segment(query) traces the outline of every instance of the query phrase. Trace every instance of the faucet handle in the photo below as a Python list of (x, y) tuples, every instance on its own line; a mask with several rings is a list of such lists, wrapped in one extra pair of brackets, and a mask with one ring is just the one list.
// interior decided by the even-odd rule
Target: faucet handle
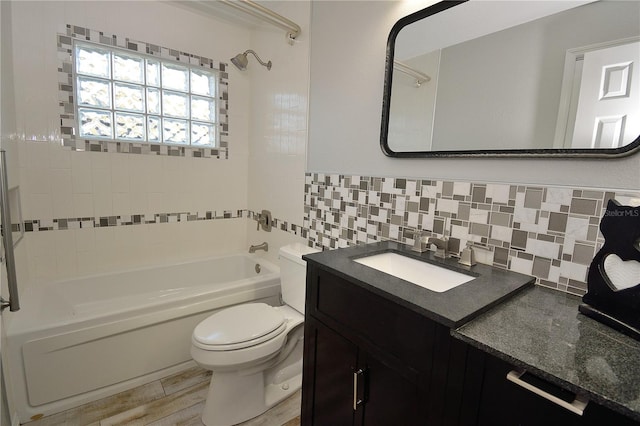
[(470, 267), (475, 265), (476, 264), (474, 251), (473, 249), (473, 245), (472, 244), (468, 242), (466, 247), (462, 250), (458, 263)]
[(256, 217), (257, 225), (257, 230), (259, 231), (261, 227), (264, 231), (270, 232), (272, 227), (273, 227), (273, 222), (271, 214), (271, 212), (267, 210), (262, 210), (262, 212), (257, 214), (257, 219)]
[(428, 248), (426, 243), (423, 238), (428, 235), (427, 231), (421, 230), (415, 229), (417, 230), (408, 230), (409, 233), (413, 235), (414, 239), (414, 244), (411, 250), (417, 252), (421, 253), (427, 251)]

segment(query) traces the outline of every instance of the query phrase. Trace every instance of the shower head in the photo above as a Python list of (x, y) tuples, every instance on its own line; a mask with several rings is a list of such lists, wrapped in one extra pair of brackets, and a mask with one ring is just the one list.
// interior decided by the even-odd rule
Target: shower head
[(256, 53), (252, 50), (247, 50), (243, 53), (237, 54), (235, 57), (231, 58), (231, 62), (240, 70), (243, 71), (247, 69), (248, 61), (247, 53), (250, 53), (255, 56), (259, 63), (264, 66), (270, 71), (272, 64), (271, 60), (266, 63), (262, 61)]
[(246, 70), (248, 63), (248, 59), (246, 54), (239, 54), (232, 58), (231, 57), (231, 61), (239, 70), (243, 71)]

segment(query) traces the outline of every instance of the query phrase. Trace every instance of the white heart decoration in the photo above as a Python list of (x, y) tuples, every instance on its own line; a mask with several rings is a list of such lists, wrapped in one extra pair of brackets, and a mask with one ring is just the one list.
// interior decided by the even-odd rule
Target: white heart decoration
[(613, 291), (620, 291), (640, 285), (640, 262), (634, 260), (624, 261), (618, 256), (614, 254), (610, 254), (605, 257), (603, 264), (605, 272), (610, 282), (614, 287)]

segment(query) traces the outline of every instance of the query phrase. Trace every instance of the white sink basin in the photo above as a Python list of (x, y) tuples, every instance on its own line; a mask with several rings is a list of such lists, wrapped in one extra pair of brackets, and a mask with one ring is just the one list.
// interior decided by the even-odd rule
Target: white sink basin
[(387, 252), (356, 259), (353, 261), (372, 268), (436, 292), (444, 292), (474, 279), (475, 277), (461, 273), (422, 261), (395, 253), (391, 252)]

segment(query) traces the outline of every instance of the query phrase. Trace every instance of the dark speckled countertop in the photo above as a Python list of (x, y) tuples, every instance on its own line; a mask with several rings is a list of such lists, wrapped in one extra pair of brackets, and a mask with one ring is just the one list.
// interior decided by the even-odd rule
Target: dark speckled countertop
[(536, 286), (524, 291), (452, 332), (453, 336), (571, 391), (585, 394), (598, 403), (640, 421), (640, 342), (624, 335), (598, 322), (579, 313), (580, 298), (557, 291)]
[[(470, 267), (459, 265), (456, 259), (437, 259), (431, 252), (421, 253), (412, 252), (406, 245), (388, 241), (304, 255), (304, 259), (337, 275), (451, 328), (458, 327), (528, 286), (532, 285), (534, 281), (533, 277), (480, 264)], [(353, 259), (385, 252), (396, 252), (453, 270), (475, 276), (473, 280), (445, 292), (435, 292), (355, 262)]]

